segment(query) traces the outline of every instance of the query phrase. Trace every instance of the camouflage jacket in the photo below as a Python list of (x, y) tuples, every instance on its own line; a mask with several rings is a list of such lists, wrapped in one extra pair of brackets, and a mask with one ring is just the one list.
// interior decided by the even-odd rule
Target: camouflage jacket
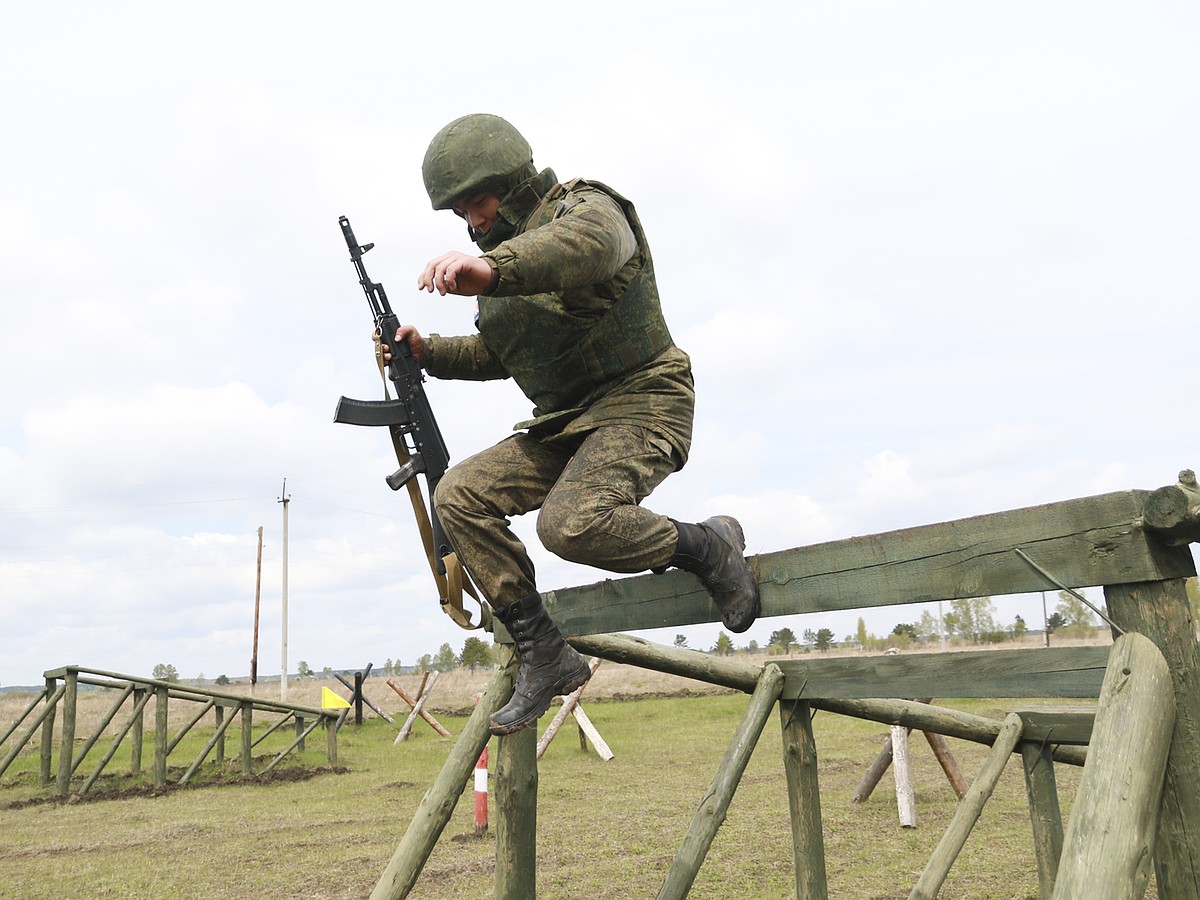
[(632, 205), (613, 190), (594, 182), (574, 181), (562, 185), (548, 168), (516, 190), (504, 203), (523, 203), (516, 234), (483, 256), (497, 273), (491, 291), (479, 297), (478, 334), (456, 337), (428, 336), (422, 362), (433, 377), (482, 380), (512, 377), (535, 405), (534, 418), (515, 427), (547, 435), (574, 436), (608, 423), (645, 426), (665, 438), (683, 463), (690, 449), (694, 394), (689, 357), (672, 342), (661, 312), (649, 247)]

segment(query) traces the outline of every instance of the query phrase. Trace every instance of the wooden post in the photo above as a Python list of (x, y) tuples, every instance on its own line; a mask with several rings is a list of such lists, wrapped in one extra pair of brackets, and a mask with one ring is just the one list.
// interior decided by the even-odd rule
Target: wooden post
[(253, 758), (252, 754), (253, 746), (252, 726), (253, 722), (253, 702), (245, 702), (240, 705), (241, 754), (240, 752), (242, 772), (245, 776), (253, 773)]
[(916, 814), (915, 799), (909, 762), (908, 728), (898, 725), (890, 726), (893, 752), (893, 770), (899, 822), (902, 827), (916, 827)]
[(423, 798), (406, 832), (371, 894), (372, 900), (397, 900), (406, 896), (414, 884), (473, 773), (475, 763), (490, 737), (487, 718), (503, 706), (512, 695), (517, 664), (515, 653), (507, 665), (497, 670), (464, 727), (433, 785)]
[(73, 756), (77, 706), (78, 680), (78, 672), (68, 668), (64, 674), (65, 691), (63, 698), (63, 717), (60, 741), (59, 762), (56, 790), (57, 796), (66, 796), (69, 791), (70, 776), (73, 770)]
[[(1055, 898), (1087, 897), (1091, 900), (1143, 897), (1149, 879), (1164, 776), (1174, 723), (1173, 675), (1158, 648), (1147, 637), (1130, 631), (1114, 642), (1093, 728), (1092, 747), (1071, 813), (1060, 864)], [(1180, 894), (1176, 878), (1169, 895), (1160, 888), (1159, 897), (1197, 896)]]
[(140, 774), (142, 766), (144, 731), (144, 709), (151, 695), (145, 688), (135, 687), (134, 695), (135, 701), (134, 710), (131, 725), (131, 740), (130, 775), (136, 775)]
[(721, 824), (757, 741), (782, 689), (784, 675), (777, 665), (769, 664), (764, 668), (749, 705), (720, 765), (711, 785), (694, 816), (680, 848), (658, 895), (659, 900), (686, 897)]
[(155, 747), (154, 770), (154, 783), (156, 787), (163, 787), (166, 783), (168, 748), (168, 689), (165, 684), (160, 684), (155, 689), (156, 704), (155, 719)]
[[(978, 775), (957, 808), (951, 822), (910, 895), (910, 900), (931, 900), (936, 897), (948, 873), (980, 815), (1020, 737), (1023, 726), (1020, 717), (1010, 713), (1004, 721), (992, 749)], [(1086, 893), (1078, 896), (1088, 897)]]
[(39, 781), (40, 786), (45, 787), (50, 783), (52, 767), (53, 738), (57, 704), (62, 695), (56, 685), (57, 679), (53, 678), (45, 678), (45, 689), (47, 697), (47, 705), (46, 712), (41, 721), (40, 774)]
[(812, 712), (810, 705), (803, 701), (781, 701), (779, 705), (783, 739), (784, 765), (788, 788), (789, 808), (792, 831), (796, 889), (796, 897), (808, 900), (826, 900), (828, 891), (818, 777), (817, 752), (811, 724)]
[(536, 728), (532, 727), (498, 739), (495, 787), (496, 809), (496, 856), (494, 897), (498, 900), (529, 900), (536, 897), (536, 855), (537, 791), (538, 785)]
[(960, 770), (951, 752), (947, 742), (942, 735), (929, 731), (923, 731), (925, 738), (941, 767), (957, 797), (961, 800), (965, 795), (969, 787)]
[(1144, 634), (1159, 647), (1171, 671), (1175, 697), (1175, 725), (1167, 764), (1157, 842), (1155, 848), (1155, 870), (1157, 890), (1163, 900), (1200, 897), (1200, 663), (1191, 611), (1183, 579), (1136, 583), (1104, 587), (1110, 615), (1125, 630)]
[(1048, 743), (1021, 742), (1021, 748), (1039, 881), (1039, 893), (1041, 897), (1050, 898), (1053, 892), (1063, 845), (1063, 827), (1051, 752)]

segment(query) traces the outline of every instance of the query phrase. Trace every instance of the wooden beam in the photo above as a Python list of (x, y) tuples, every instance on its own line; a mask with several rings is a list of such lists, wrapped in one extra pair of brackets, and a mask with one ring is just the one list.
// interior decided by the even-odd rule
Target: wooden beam
[(969, 698), (1056, 697), (1093, 698), (1098, 697), (1110, 650), (1105, 646), (1092, 647), (920, 654), (788, 660), (777, 663), (785, 674), (784, 699), (835, 699), (937, 697), (942, 698)]
[[(763, 617), (866, 608), (889, 605), (1035, 592), (1055, 588), (1014, 551), (1018, 548), (1065, 585), (1072, 588), (1189, 577), (1196, 573), (1188, 547), (1172, 547), (1140, 527), (1146, 491), (1125, 491), (751, 556), (761, 590)], [(546, 607), (566, 636), (720, 622), (717, 610), (695, 576), (678, 570), (659, 575), (645, 575), (550, 591), (543, 595)]]

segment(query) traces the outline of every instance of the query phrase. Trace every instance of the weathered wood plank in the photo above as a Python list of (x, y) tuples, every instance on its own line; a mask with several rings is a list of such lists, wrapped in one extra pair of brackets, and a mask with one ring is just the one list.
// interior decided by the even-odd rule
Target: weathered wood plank
[[(1188, 547), (1172, 547), (1142, 529), (1140, 519), (1147, 491), (1125, 491), (751, 556), (758, 575), (765, 617), (1041, 591), (1055, 587), (1014, 552), (1017, 547), (1070, 588), (1189, 577), (1196, 573)], [(571, 636), (720, 621), (716, 609), (695, 576), (676, 570), (660, 575), (645, 575), (550, 591), (544, 595), (546, 606), (564, 634)]]
[(1094, 647), (997, 651), (789, 660), (778, 663), (786, 678), (783, 693), (784, 699), (830, 699), (905, 698), (929, 696), (963, 698), (1098, 697), (1110, 648)]
[[(1032, 740), (1024, 740), (1020, 746), (1023, 763), (1039, 883), (1039, 897), (1049, 898), (1053, 893), (1063, 844), (1063, 827), (1051, 749), (1048, 744)], [(1023, 713), (1019, 713), (1023, 722), (1028, 722)]]

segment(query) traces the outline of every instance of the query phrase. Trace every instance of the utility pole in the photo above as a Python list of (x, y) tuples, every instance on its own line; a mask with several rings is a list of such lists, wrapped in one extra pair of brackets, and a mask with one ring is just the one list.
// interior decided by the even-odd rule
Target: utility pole
[(286, 491), (286, 476), (283, 481), (283, 488), (281, 497), (277, 502), (281, 503), (283, 508), (282, 523), (282, 603), (280, 700), (287, 700), (288, 672), (288, 506), (290, 498)]
[(1043, 615), (1044, 627), (1043, 631), (1044, 639), (1044, 647), (1050, 647), (1050, 632), (1048, 623), (1045, 591), (1041, 591), (1041, 595), (1043, 610)]
[(258, 646), (262, 565), (263, 541), (263, 526), (257, 528), (258, 540), (256, 584), (252, 656), (250, 667), (250, 680), (253, 694), (257, 681)]

